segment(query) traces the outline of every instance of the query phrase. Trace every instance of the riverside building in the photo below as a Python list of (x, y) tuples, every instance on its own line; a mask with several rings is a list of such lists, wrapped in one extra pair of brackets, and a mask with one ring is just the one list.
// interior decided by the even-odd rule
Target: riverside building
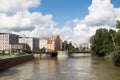
[(18, 43), (19, 39), (19, 36), (14, 34), (4, 33), (0, 33), (0, 53), (10, 53), (19, 52), (23, 49), (23, 45)]
[(59, 35), (55, 35), (57, 36), (50, 36), (44, 37), (39, 39), (39, 49), (45, 48), (47, 52), (48, 51), (57, 51), (62, 49), (62, 41)]
[(28, 37), (20, 37), (19, 39), (19, 43), (21, 43), (25, 44), (24, 47), (27, 51), (28, 47), (31, 49), (29, 50), (35, 51), (39, 49), (39, 39), (38, 38)]

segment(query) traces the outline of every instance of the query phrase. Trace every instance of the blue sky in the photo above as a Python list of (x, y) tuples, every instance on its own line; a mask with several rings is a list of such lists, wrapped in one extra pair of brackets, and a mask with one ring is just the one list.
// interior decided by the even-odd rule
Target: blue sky
[[(59, 28), (64, 26), (65, 25), (67, 21), (71, 21), (75, 19), (75, 18), (82, 19), (88, 14), (88, 7), (91, 5), (92, 1), (93, 0), (42, 0), (41, 3), (41, 5), (36, 8), (33, 8), (29, 10), (32, 12), (36, 11), (38, 12), (42, 12), (43, 15), (50, 14), (54, 15), (53, 16), (53, 20), (57, 23), (57, 27), (59, 27)], [(114, 7), (118, 8), (116, 7), (120, 7), (120, 1), (118, 0), (111, 0), (111, 2), (114, 6)]]
[[(116, 20), (120, 20), (120, 0), (111, 0), (0, 0), (1, 1), (0, 12), (0, 22), (1, 28), (0, 26), (1, 32), (11, 33), (29, 36), (30, 37), (39, 37), (55, 35), (60, 35), (63, 40), (66, 40), (76, 42), (88, 42), (90, 37), (95, 34), (96, 30), (100, 28), (104, 28), (111, 29), (109, 28), (115, 29)], [(67, 25), (66, 26), (67, 23), (71, 23)], [(89, 6), (89, 11), (88, 9)]]

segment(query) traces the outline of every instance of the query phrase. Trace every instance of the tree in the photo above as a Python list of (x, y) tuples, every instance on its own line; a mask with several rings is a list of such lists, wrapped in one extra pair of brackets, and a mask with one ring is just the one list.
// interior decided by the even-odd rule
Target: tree
[(64, 41), (63, 43), (62, 41), (62, 50), (66, 50), (70, 51), (70, 50), (74, 49), (74, 45), (73, 47), (72, 42), (67, 43), (69, 42), (68, 41)]
[(116, 44), (115, 37), (116, 39), (116, 31), (111, 29), (110, 29), (108, 33), (108, 44), (109, 42), (108, 46), (107, 50), (108, 48), (108, 53), (107, 51), (108, 55), (113, 51)]
[(116, 45), (119, 46), (120, 46), (120, 29), (117, 33), (116, 31), (116, 39), (115, 37)]
[(120, 21), (118, 19), (116, 22), (116, 28), (120, 29)]
[(113, 62), (115, 66), (120, 66), (120, 46), (116, 46), (118, 47), (115, 47), (115, 49), (111, 54)]
[(94, 39), (95, 35), (91, 36), (89, 41), (91, 45), (94, 41)]
[(108, 45), (109, 43), (107, 38), (108, 36), (108, 30), (104, 28), (101, 28), (97, 30), (95, 35), (91, 37), (90, 42), (91, 40), (92, 45), (91, 46), (92, 51), (93, 49), (93, 54), (94, 54), (98, 56), (105, 56), (108, 51)]
[(112, 53), (111, 54), (112, 59), (114, 63), (114, 65), (119, 66), (120, 66), (120, 21), (117, 21), (116, 23), (116, 27), (119, 29), (117, 33), (116, 31), (115, 40), (115, 42), (116, 44)]
[(74, 49), (74, 46), (73, 46), (71, 41), (68, 45), (68, 51), (69, 51)]
[(62, 41), (62, 49), (63, 51), (68, 49), (68, 41), (64, 41), (63, 43)]

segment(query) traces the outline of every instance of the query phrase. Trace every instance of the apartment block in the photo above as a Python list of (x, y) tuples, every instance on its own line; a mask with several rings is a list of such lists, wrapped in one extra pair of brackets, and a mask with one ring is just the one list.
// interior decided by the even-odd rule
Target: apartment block
[(48, 47), (47, 46), (48, 40), (44, 39), (39, 39), (39, 49), (43, 49), (43, 48), (47, 49)]
[(23, 49), (23, 48), (22, 44), (18, 44), (19, 38), (19, 36), (14, 34), (4, 33), (0, 33), (0, 53), (10, 53), (15, 51), (19, 51)]
[(35, 51), (39, 49), (39, 39), (38, 38), (28, 37), (23, 37), (19, 38), (19, 43), (23, 43), (25, 45), (25, 49), (29, 48), (28, 47), (29, 45), (30, 49), (30, 50)]

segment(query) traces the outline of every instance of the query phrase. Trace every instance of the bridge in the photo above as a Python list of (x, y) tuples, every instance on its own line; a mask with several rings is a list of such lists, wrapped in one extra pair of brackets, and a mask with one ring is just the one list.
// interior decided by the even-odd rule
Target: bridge
[(92, 51), (90, 50), (88, 51), (68, 51), (69, 54), (74, 53), (92, 53)]
[(93, 52), (90, 50), (88, 51), (68, 51), (68, 56), (71, 56), (73, 54), (87, 54), (85, 53), (89, 54), (87, 53), (91, 54)]
[[(59, 51), (51, 51), (47, 52), (43, 51), (40, 51), (36, 52), (36, 54), (40, 54), (40, 56), (43, 54), (49, 55), (51, 57), (57, 57), (58, 53), (59, 54), (62, 54), (60, 53), (65, 51), (62, 51), (59, 53)], [(88, 51), (66, 51), (68, 53), (66, 55), (70, 56), (72, 54), (83, 54), (84, 52), (84, 54), (88, 53), (92, 53), (92, 51), (90, 50)]]
[(40, 54), (41, 57), (42, 54), (46, 54), (51, 56), (52, 57), (57, 57), (58, 52), (56, 51), (51, 51), (47, 52), (43, 51), (38, 51), (34, 53), (39, 54)]

